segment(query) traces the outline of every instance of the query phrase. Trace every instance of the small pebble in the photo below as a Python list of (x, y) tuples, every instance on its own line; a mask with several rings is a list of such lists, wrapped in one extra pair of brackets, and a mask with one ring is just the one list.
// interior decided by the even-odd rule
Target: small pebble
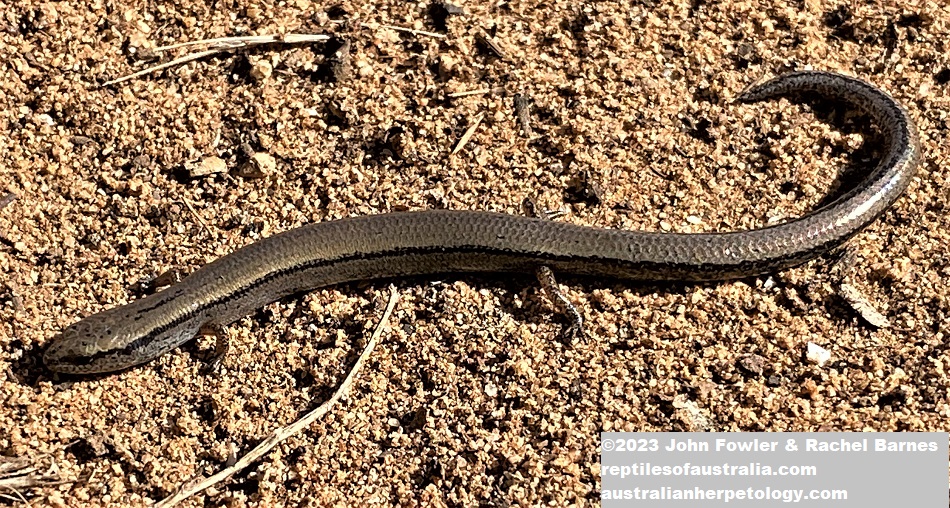
[(261, 178), (273, 173), (276, 168), (276, 161), (274, 157), (267, 153), (259, 152), (251, 156), (247, 162), (241, 166), (238, 175), (247, 178)]
[(814, 343), (810, 342), (807, 345), (806, 359), (811, 363), (818, 365), (820, 367), (824, 365), (831, 357), (830, 351)]
[(215, 173), (227, 172), (227, 167), (224, 160), (215, 156), (209, 156), (195, 163), (190, 163), (186, 164), (186, 168), (189, 172), (190, 178), (195, 178)]

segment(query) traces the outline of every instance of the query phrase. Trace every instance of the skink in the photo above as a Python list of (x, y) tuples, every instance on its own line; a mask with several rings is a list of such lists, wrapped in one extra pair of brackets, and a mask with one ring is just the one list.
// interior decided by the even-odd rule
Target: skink
[(802, 71), (785, 74), (746, 89), (737, 99), (746, 103), (808, 93), (843, 102), (869, 116), (880, 129), (884, 145), (882, 159), (867, 172), (860, 184), (832, 202), (794, 221), (758, 229), (725, 233), (680, 234), (601, 229), (520, 216), (474, 211), (439, 210), (372, 215), (306, 225), (253, 243), (200, 268), (179, 283), (128, 304), (89, 316), (64, 329), (45, 351), (44, 362), (53, 371), (78, 374), (99, 373), (125, 369), (149, 361), (193, 338), (203, 326), (224, 326), (270, 302), (286, 295), (350, 281), (455, 272), (533, 272), (542, 265), (563, 273), (637, 280), (720, 280), (757, 275), (798, 265), (838, 246), (870, 223), (895, 201), (911, 181), (921, 156), (915, 126), (905, 110), (887, 94), (862, 80), (828, 72)]

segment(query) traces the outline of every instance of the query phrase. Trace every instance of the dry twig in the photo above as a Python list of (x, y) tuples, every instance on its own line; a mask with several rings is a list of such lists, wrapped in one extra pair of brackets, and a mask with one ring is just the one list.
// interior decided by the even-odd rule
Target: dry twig
[(21, 491), (36, 487), (62, 483), (56, 474), (49, 472), (40, 472), (32, 461), (22, 458), (0, 456), (0, 499), (9, 499), (26, 503)]
[(8, 192), (0, 197), (0, 209), (4, 208), (11, 203), (16, 200), (17, 196), (13, 192)]
[(456, 98), (475, 95), (481, 95), (489, 93), (492, 91), (490, 88), (483, 88), (467, 91), (463, 91), (450, 93), (446, 95), (451, 98)]
[(388, 322), (398, 298), (398, 294), (394, 286), (391, 286), (391, 295), (384, 313), (364, 350), (343, 382), (334, 394), (324, 403), (292, 424), (278, 429), (257, 446), (231, 466), (188, 487), (184, 487), (174, 494), (157, 503), (154, 507), (161, 508), (172, 507), (191, 496), (223, 481), (237, 472), (245, 468), (263, 456), (281, 442), (299, 432), (324, 415), (337, 403), (353, 382), (357, 374), (362, 367), (377, 344), (384, 328)]
[[(412, 29), (393, 25), (362, 22), (358, 25), (364, 28), (375, 30), (382, 28), (409, 33), (415, 35), (421, 35), (439, 38), (445, 38), (446, 35), (433, 32)], [(334, 23), (341, 24), (347, 23), (347, 20), (333, 20)]]
[(480, 124), (484, 116), (484, 113), (480, 113), (475, 119), (472, 124), (463, 134), (459, 142), (455, 148), (450, 155), (456, 155), (467, 143), (473, 135), (475, 131)]
[(264, 44), (296, 44), (323, 41), (329, 40), (330, 36), (319, 34), (285, 34), (281, 35), (267, 35), (217, 38), (198, 41), (192, 41), (158, 48), (154, 51), (162, 51), (179, 47), (206, 44), (212, 46), (210, 49), (186, 55), (168, 62), (162, 63), (122, 77), (106, 82), (101, 86), (108, 86), (126, 81), (143, 75), (176, 66), (212, 55), (241, 48)]

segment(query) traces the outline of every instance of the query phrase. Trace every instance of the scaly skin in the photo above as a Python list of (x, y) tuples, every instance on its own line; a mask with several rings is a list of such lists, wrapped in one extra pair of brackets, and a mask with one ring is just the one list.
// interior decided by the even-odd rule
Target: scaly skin
[(149, 361), (191, 339), (202, 326), (223, 326), (284, 295), (350, 281), (455, 272), (534, 272), (542, 265), (559, 272), (637, 280), (721, 280), (761, 274), (799, 265), (843, 243), (875, 219), (897, 199), (911, 181), (921, 156), (914, 124), (903, 108), (887, 94), (862, 80), (826, 72), (792, 72), (750, 87), (737, 98), (744, 103), (809, 93), (841, 101), (870, 116), (880, 128), (885, 145), (883, 157), (858, 186), (831, 203), (796, 220), (764, 228), (728, 233), (678, 234), (601, 229), (532, 218), (486, 212), (441, 210), (373, 215), (307, 225), (261, 240), (204, 266), (176, 285), (129, 304), (92, 315), (66, 328), (45, 352), (44, 361), (52, 371), (85, 374), (120, 370)]

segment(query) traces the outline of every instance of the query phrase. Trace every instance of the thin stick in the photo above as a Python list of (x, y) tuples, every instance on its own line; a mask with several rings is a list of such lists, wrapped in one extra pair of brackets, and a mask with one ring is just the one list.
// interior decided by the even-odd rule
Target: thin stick
[(11, 203), (16, 200), (17, 196), (12, 192), (8, 192), (0, 197), (0, 209), (4, 208)]
[[(391, 29), (395, 31), (410, 33), (414, 35), (423, 35), (442, 39), (446, 38), (446, 35), (433, 32), (412, 29), (393, 25), (363, 22), (358, 25), (368, 29), (375, 30), (381, 28)], [(345, 20), (332, 20), (333, 23), (340, 24), (344, 24), (348, 22)]]
[(225, 49), (219, 48), (196, 53), (189, 54), (166, 63), (156, 65), (128, 75), (103, 83), (102, 87), (120, 83), (147, 74), (182, 64), (211, 55), (225, 51)]
[(398, 299), (398, 293), (394, 286), (390, 286), (391, 290), (391, 295), (384, 313), (369, 342), (345, 379), (333, 396), (317, 408), (293, 423), (277, 430), (233, 465), (203, 480), (192, 486), (185, 488), (155, 504), (155, 508), (165, 508), (174, 506), (192, 495), (202, 491), (215, 484), (219, 483), (239, 471), (245, 468), (273, 449), (276, 445), (302, 430), (318, 419), (325, 415), (350, 387), (359, 371), (363, 366), (378, 342), (383, 330), (386, 326)]
[(457, 98), (466, 96), (486, 94), (491, 92), (491, 88), (480, 88), (482, 89), (477, 89), (469, 91), (464, 91), (447, 94), (448, 97), (453, 98)]
[(197, 213), (190, 202), (186, 198), (182, 197), (183, 202), (198, 222), (212, 238), (216, 238), (216, 236), (212, 230), (209, 227), (201, 218)]
[(465, 145), (470, 139), (473, 135), (475, 131), (480, 124), (484, 116), (484, 113), (480, 113), (475, 119), (472, 124), (465, 132), (462, 136), (454, 150), (452, 151), (451, 155), (456, 155)]
[(21, 491), (33, 489), (37, 487), (63, 484), (68, 482), (61, 481), (51, 468), (44, 472), (34, 465), (46, 457), (41, 457), (34, 459), (30, 459), (0, 456), (0, 499), (14, 499), (10, 494), (16, 495), (16, 499), (27, 503)]
[(237, 47), (260, 44), (273, 43), (277, 43), (294, 44), (308, 42), (316, 42), (328, 40), (330, 36), (319, 34), (276, 34), (274, 35), (242, 36), (215, 38), (196, 41), (189, 41), (155, 48), (153, 51), (159, 52), (182, 47), (205, 44), (216, 46)]
[(193, 41), (157, 48), (156, 51), (163, 51), (174, 48), (202, 44), (208, 44), (213, 47), (204, 51), (189, 54), (165, 63), (159, 64), (125, 76), (106, 82), (101, 86), (108, 86), (119, 83), (153, 72), (179, 65), (215, 54), (256, 45), (276, 43), (295, 44), (328, 40), (330, 37), (326, 35), (308, 34), (284, 34), (282, 35), (266, 35), (218, 38), (199, 41)]

